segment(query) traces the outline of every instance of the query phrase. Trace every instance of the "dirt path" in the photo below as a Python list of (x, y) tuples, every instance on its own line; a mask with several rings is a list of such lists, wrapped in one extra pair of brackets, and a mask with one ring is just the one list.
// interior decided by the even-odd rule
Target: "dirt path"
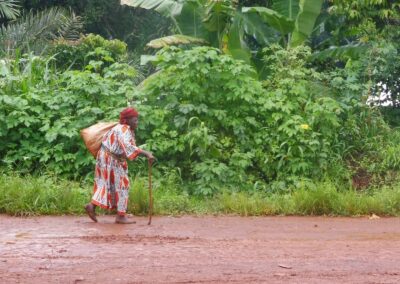
[(283, 217), (256, 217), (252, 218), (230, 217), (154, 217), (152, 226), (147, 226), (147, 218), (136, 218), (137, 225), (115, 225), (111, 216), (101, 217), (98, 224), (92, 223), (85, 217), (58, 217), (18, 218), (0, 215), (0, 283), (225, 283), (400, 283), (400, 218), (384, 218), (371, 220), (367, 218)]

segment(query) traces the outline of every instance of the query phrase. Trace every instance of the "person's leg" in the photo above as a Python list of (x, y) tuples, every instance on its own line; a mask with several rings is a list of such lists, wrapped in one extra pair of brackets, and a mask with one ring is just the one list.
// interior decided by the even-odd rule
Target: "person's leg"
[(115, 220), (115, 223), (122, 224), (132, 224), (136, 223), (136, 222), (127, 218), (126, 215), (122, 215), (118, 213)]
[(97, 222), (96, 213), (95, 215), (95, 210), (97, 206), (91, 203), (88, 203), (84, 208), (90, 218), (95, 222)]
[(121, 224), (131, 224), (136, 223), (136, 222), (127, 218), (126, 215), (129, 193), (128, 189), (124, 188), (122, 188), (116, 192), (117, 202), (117, 215), (115, 221), (116, 223)]
[(99, 188), (97, 184), (98, 179), (97, 177), (99, 169), (100, 168), (96, 167), (96, 174), (93, 191), (92, 201), (85, 205), (84, 208), (90, 218), (91, 219), (95, 222), (98, 222), (95, 212), (95, 210), (97, 206), (94, 203), (93, 205), (93, 200), (98, 194)]

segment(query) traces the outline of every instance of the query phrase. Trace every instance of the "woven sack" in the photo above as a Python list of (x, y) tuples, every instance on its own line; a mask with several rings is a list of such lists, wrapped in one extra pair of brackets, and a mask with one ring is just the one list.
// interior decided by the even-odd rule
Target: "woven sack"
[(100, 122), (98, 123), (93, 125), (80, 131), (80, 134), (87, 148), (90, 152), (96, 159), (97, 155), (97, 154), (101, 146), (101, 143), (105, 134), (112, 128), (119, 123), (117, 122)]

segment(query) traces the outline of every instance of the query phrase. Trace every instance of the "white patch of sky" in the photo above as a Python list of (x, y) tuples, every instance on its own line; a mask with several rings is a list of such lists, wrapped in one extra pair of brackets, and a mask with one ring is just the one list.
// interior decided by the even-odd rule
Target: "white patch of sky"
[(388, 90), (386, 84), (384, 84), (381, 82), (380, 81), (377, 85), (382, 88), (382, 91), (379, 96), (370, 96), (367, 101), (367, 104), (372, 105), (388, 106), (392, 106), (393, 104), (393, 102), (386, 99), (390, 98), (391, 92), (392, 91)]

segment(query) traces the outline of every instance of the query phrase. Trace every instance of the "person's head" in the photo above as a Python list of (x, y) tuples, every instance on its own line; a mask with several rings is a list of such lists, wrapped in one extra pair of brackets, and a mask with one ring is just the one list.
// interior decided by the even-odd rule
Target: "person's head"
[(138, 116), (139, 114), (136, 109), (129, 107), (127, 108), (125, 108), (120, 114), (120, 123), (129, 125), (132, 129), (136, 129), (138, 124)]

